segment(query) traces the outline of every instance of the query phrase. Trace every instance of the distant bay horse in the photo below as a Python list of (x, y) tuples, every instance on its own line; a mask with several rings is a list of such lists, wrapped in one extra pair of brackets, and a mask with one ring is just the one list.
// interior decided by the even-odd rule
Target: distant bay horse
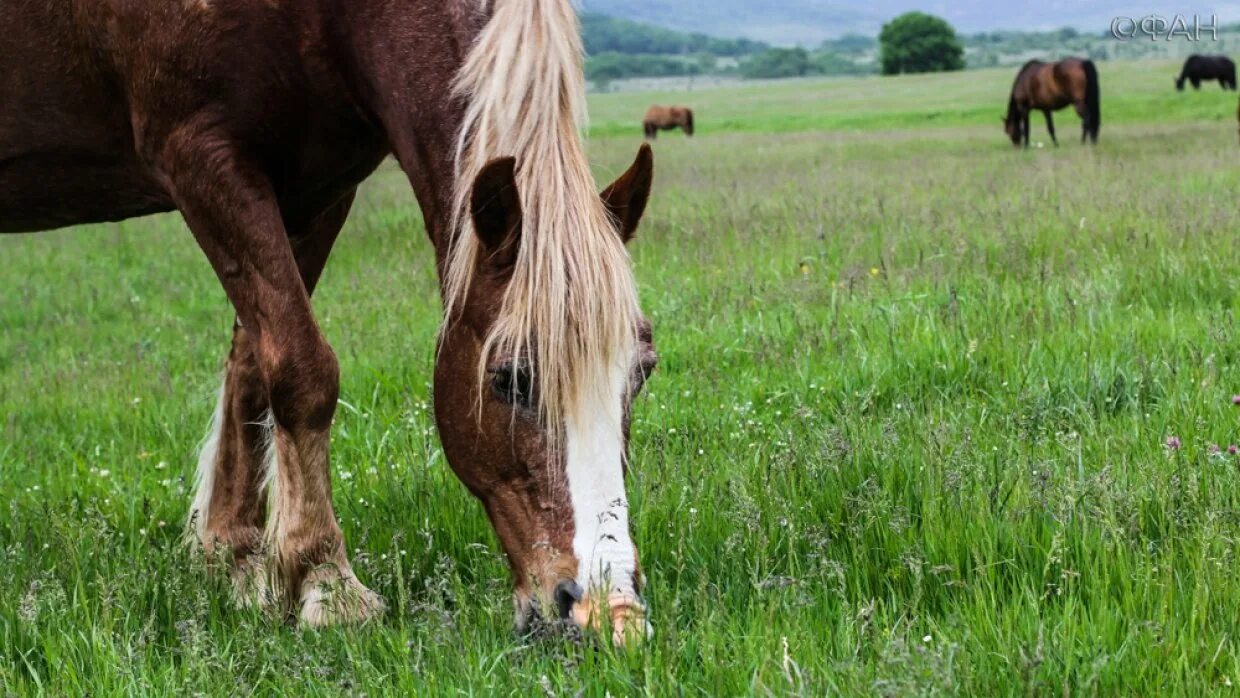
[(662, 106), (656, 105), (648, 108), (643, 119), (643, 125), (645, 137), (652, 140), (656, 138), (659, 130), (667, 130), (682, 129), (686, 136), (692, 137), (694, 133), (694, 115), (692, 109), (682, 106)]
[(1099, 80), (1094, 62), (1086, 59), (1070, 58), (1058, 62), (1048, 63), (1036, 60), (1030, 61), (1020, 69), (1011, 91), (1007, 113), (1004, 119), (1005, 131), (1014, 145), (1029, 147), (1030, 128), (1029, 119), (1031, 110), (1043, 111), (1052, 141), (1058, 145), (1053, 122), (1052, 112), (1072, 105), (1082, 120), (1082, 142), (1097, 142), (1101, 121)]
[(1202, 82), (1217, 80), (1224, 90), (1237, 90), (1235, 63), (1229, 57), (1222, 55), (1203, 55), (1195, 54), (1188, 57), (1185, 62), (1180, 75), (1176, 80), (1176, 89), (1182, 91), (1187, 80), (1195, 89), (1199, 89)]
[(641, 313), (625, 245), (633, 236), (652, 187), (652, 157), (644, 145), (629, 171), (597, 195), (579, 134), (586, 104), (577, 18), (569, 0), (304, 0), (300, 2), (229, 2), (222, 0), (95, 0), (78, 3), (13, 0), (0, 5), (0, 74), (11, 76), (0, 103), (0, 232), (26, 232), (180, 210), (237, 312), (231, 350), (211, 430), (199, 457), (198, 491), (191, 507), (191, 533), (212, 557), (225, 556), (242, 601), (272, 601), (309, 626), (363, 619), (380, 614), (384, 603), (353, 575), (333, 506), (328, 453), (339, 388), (339, 364), (312, 315), (310, 299), (359, 186), (391, 152), (403, 168), (421, 207), (440, 275), (444, 312), (434, 379), (435, 416), (447, 461), (485, 509), (512, 568), (519, 626), (540, 612), (553, 612), (592, 629), (611, 624), (617, 641), (646, 632), (637, 551), (631, 539), (624, 480), (630, 404), (655, 363), (650, 326)]

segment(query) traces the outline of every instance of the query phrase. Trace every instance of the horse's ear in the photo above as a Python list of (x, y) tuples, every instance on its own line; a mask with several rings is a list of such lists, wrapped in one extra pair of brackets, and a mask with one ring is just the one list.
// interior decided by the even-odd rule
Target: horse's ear
[(515, 177), (515, 159), (510, 156), (493, 160), (483, 167), (475, 179), (471, 194), (471, 213), (476, 234), (485, 247), (487, 263), (500, 267), (509, 267), (515, 262), (521, 234), (522, 210)]
[(648, 201), (653, 181), (653, 155), (649, 144), (642, 144), (635, 161), (628, 170), (602, 192), (601, 197), (609, 212), (619, 222), (621, 238), (625, 244), (633, 238)]

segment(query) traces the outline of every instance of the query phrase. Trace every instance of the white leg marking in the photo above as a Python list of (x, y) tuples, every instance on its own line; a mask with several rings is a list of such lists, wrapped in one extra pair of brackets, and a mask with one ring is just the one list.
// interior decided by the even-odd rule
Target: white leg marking
[(383, 613), (386, 607), (381, 597), (367, 589), (356, 577), (345, 557), (309, 570), (302, 581), (300, 589), (290, 589), (282, 575), (293, 561), (281, 559), (285, 553), (282, 545), (289, 516), (298, 515), (299, 507), (290, 504), (281, 479), (289, 474), (281, 472), (277, 427), (269, 408), (260, 423), (264, 430), (266, 439), (261, 488), (267, 492), (268, 510), (263, 543), (267, 554), (267, 584), (259, 589), (265, 601), (286, 598), (298, 604), (298, 615), (302, 623), (315, 627), (343, 621), (360, 621)]
[(275, 420), (269, 408), (260, 420), (259, 425), (263, 428), (265, 442), (263, 448), (264, 454), (260, 491), (266, 491), (268, 508), (265, 531), (265, 541), (269, 553), (279, 555), (278, 543), (281, 533), (280, 526), (282, 522), (283, 502), (281, 495), (278, 449)]
[(279, 563), (282, 514), (284, 510), (284, 503), (281, 494), (277, 438), (274, 417), (268, 408), (258, 422), (263, 431), (263, 450), (262, 475), (258, 491), (267, 493), (267, 515), (263, 540), (267, 561), (265, 565), (266, 578), (260, 581), (263, 604), (271, 603), (286, 590), (280, 578), (281, 565)]
[(579, 414), (569, 414), (566, 420), (566, 473), (574, 516), (575, 530), (573, 548), (579, 564), (577, 581), (587, 593), (601, 593), (604, 598), (614, 594), (635, 595), (633, 579), (636, 568), (636, 557), (629, 529), (628, 506), (622, 467), (624, 448), (621, 404), (628, 377), (626, 367), (617, 364), (609, 373), (608, 389), (592, 391), (592, 397), (585, 401)]
[(189, 529), (197, 539), (198, 544), (206, 544), (206, 530), (211, 499), (213, 493), (216, 463), (219, 449), (219, 443), (224, 421), (226, 379), (218, 391), (217, 404), (207, 433), (200, 445), (195, 482), (195, 494), (189, 513)]

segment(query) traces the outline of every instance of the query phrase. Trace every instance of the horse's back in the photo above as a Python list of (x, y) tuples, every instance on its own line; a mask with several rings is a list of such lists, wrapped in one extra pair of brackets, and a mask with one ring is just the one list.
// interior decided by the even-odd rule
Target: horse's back
[[(339, 171), (362, 172), (384, 147), (370, 140), (344, 90), (332, 90), (332, 79), (307, 69), (307, 48), (297, 25), (305, 15), (292, 4), (227, 0), (0, 0), (0, 191), (0, 232), (31, 231), (92, 222), (119, 220), (175, 208), (160, 160), (184, 133), (212, 129), (247, 148), (264, 169), (300, 179), (312, 168), (320, 181), (340, 176)], [(336, 183), (300, 182), (305, 190), (340, 189)]]
[(1202, 79), (1212, 79), (1227, 78), (1235, 74), (1235, 64), (1227, 55), (1201, 55), (1195, 54), (1186, 61), (1186, 71)]
[(1061, 100), (1063, 106), (1084, 101), (1089, 87), (1089, 71), (1086, 67), (1087, 59), (1073, 57), (1062, 60), (1054, 64), (1055, 79), (1062, 94)]
[(644, 118), (644, 122), (655, 124), (679, 124), (690, 118), (691, 111), (688, 107), (677, 106), (653, 105), (647, 109)]
[(41, 0), (10, 0), (0, 3), (0, 135), (0, 232), (36, 230), (86, 222), (117, 219), (168, 207), (151, 178), (142, 176), (133, 147), (133, 134), (123, 88), (89, 35), (83, 33), (74, 4)]
[(1052, 64), (1057, 79), (1064, 80), (1076, 79), (1080, 76), (1084, 76), (1086, 59), (1071, 57), (1062, 60)]
[(1089, 72), (1086, 68), (1086, 59), (1072, 57), (1051, 63), (1035, 60), (1028, 61), (1019, 72), (1013, 86), (1012, 99), (1026, 109), (1057, 110), (1084, 100), (1088, 89)]

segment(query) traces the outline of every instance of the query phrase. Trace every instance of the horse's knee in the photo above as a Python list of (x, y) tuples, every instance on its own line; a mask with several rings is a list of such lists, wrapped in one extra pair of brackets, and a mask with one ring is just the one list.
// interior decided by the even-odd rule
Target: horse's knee
[(268, 408), (267, 394), (252, 335), (243, 328), (239, 326), (235, 328), (233, 342), (227, 365), (226, 382), (226, 390), (230, 403), (243, 411), (248, 415), (259, 415)]
[(265, 348), (259, 352), (272, 413), (277, 424), (286, 429), (297, 431), (302, 429), (317, 431), (330, 427), (339, 394), (339, 363), (330, 346), (323, 339), (291, 347), (285, 347), (275, 350)]

